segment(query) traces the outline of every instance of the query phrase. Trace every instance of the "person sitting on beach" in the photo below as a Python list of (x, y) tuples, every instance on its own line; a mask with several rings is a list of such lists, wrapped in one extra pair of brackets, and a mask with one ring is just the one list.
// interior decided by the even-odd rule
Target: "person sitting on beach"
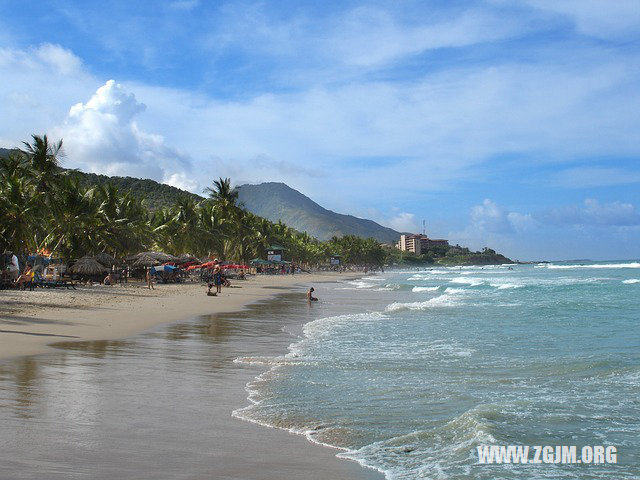
[(110, 272), (105, 278), (103, 281), (103, 284), (106, 285), (111, 285), (115, 282), (113, 282), (112, 274)]
[(312, 287), (308, 290), (307, 295), (307, 300), (310, 301), (318, 301), (318, 298), (317, 298), (313, 296), (314, 288)]
[(217, 293), (215, 292), (211, 292), (211, 290), (214, 286), (214, 283), (207, 283), (208, 288), (206, 293), (208, 297), (209, 296), (217, 296)]
[(20, 290), (24, 290), (24, 284), (27, 283), (27, 284), (32, 282), (35, 274), (33, 268), (31, 264), (27, 264), (26, 268), (22, 275), (19, 276), (15, 283), (19, 286)]

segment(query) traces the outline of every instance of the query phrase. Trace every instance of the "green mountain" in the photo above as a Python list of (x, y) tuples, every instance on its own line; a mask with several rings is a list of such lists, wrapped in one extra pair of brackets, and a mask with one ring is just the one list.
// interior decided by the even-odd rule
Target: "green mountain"
[[(391, 243), (398, 240), (400, 233), (392, 229), (380, 225), (374, 221), (341, 214), (325, 209), (301, 193), (282, 183), (271, 182), (257, 185), (244, 185), (238, 187), (240, 203), (249, 211), (274, 222), (281, 220), (290, 227), (300, 231), (305, 231), (320, 240), (326, 240), (334, 236), (340, 236), (351, 234), (365, 238), (372, 237), (383, 243)], [(129, 177), (110, 176), (74, 171), (73, 174), (78, 176), (82, 185), (86, 187), (101, 185), (110, 182), (122, 192), (129, 192), (136, 197), (144, 200), (150, 211), (174, 205), (180, 197), (191, 197), (198, 201), (204, 197), (152, 180)], [(0, 158), (8, 155), (11, 150), (0, 148)]]
[(19, 150), (14, 149), (0, 148), (0, 158), (4, 158), (8, 157), (11, 152), (16, 152)]
[(236, 188), (239, 192), (239, 200), (248, 211), (274, 222), (280, 221), (299, 231), (305, 231), (320, 240), (326, 240), (334, 236), (341, 236), (349, 234), (367, 238), (372, 237), (383, 243), (392, 243), (399, 239), (400, 233), (392, 229), (383, 226), (371, 220), (363, 219), (354, 216), (341, 214), (325, 209), (304, 195), (283, 183), (271, 182), (257, 185), (243, 185)]
[(147, 207), (151, 210), (155, 210), (174, 205), (179, 198), (190, 197), (198, 201), (204, 199), (201, 196), (164, 184), (148, 179), (142, 179), (131, 177), (109, 176), (98, 174), (76, 171), (72, 174), (80, 176), (80, 183), (86, 187), (110, 183), (123, 192), (129, 192), (135, 197), (145, 201)]
[[(175, 187), (157, 182), (153, 180), (130, 177), (112, 176), (91, 173), (87, 173), (77, 170), (68, 170), (69, 173), (78, 177), (81, 185), (86, 188), (94, 186), (98, 186), (110, 183), (117, 187), (121, 192), (128, 192), (140, 200), (144, 200), (147, 207), (152, 211), (174, 205), (179, 198), (186, 197), (191, 197), (198, 201), (204, 199), (201, 196), (179, 189)], [(16, 149), (12, 149), (0, 148), (0, 158), (5, 158), (12, 152), (20, 152)]]

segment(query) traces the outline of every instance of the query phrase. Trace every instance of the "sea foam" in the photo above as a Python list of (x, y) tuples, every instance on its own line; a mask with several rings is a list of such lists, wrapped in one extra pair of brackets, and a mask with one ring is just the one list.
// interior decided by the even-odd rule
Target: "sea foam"
[(632, 262), (630, 263), (601, 264), (594, 264), (584, 265), (580, 264), (578, 265), (560, 265), (548, 264), (547, 267), (549, 269), (604, 269), (627, 268), (631, 268), (635, 269), (640, 268), (640, 263), (636, 262)]
[(449, 283), (462, 284), (472, 286), (470, 287), (482, 285), (485, 281), (482, 279), (470, 277), (464, 277), (462, 278), (455, 278), (449, 281), (451, 282)]
[(415, 286), (412, 288), (412, 292), (419, 292), (436, 291), (440, 288), (439, 286), (429, 287), (425, 287)]
[(405, 310), (426, 310), (431, 308), (446, 307), (451, 307), (460, 304), (456, 294), (462, 292), (462, 289), (447, 289), (445, 294), (420, 302), (408, 302), (404, 303), (400, 302), (395, 302), (388, 305), (385, 309), (386, 312), (395, 312)]

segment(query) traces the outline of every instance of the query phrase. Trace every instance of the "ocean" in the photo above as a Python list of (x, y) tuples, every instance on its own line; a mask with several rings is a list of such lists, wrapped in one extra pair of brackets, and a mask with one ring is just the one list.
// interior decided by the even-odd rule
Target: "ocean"
[[(324, 284), (315, 289), (321, 301), (308, 307), (313, 320), (305, 324), (284, 355), (275, 357), (246, 356), (235, 359), (239, 363), (264, 366), (264, 372), (247, 385), (249, 405), (233, 412), (236, 417), (306, 435), (312, 441), (341, 449), (337, 454), (383, 472), (388, 479), (603, 479), (640, 478), (640, 262), (619, 261), (449, 268), (438, 267), (386, 272), (336, 284)], [(579, 458), (583, 446), (616, 446), (617, 464), (480, 464), (477, 449), (478, 445), (576, 446)]]

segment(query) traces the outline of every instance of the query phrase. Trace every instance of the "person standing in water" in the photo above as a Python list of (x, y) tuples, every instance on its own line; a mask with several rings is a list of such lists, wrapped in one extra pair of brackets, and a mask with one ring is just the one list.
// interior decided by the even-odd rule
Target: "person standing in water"
[(312, 287), (308, 290), (307, 295), (307, 300), (311, 302), (312, 301), (318, 301), (318, 298), (317, 298), (313, 296), (314, 288)]

